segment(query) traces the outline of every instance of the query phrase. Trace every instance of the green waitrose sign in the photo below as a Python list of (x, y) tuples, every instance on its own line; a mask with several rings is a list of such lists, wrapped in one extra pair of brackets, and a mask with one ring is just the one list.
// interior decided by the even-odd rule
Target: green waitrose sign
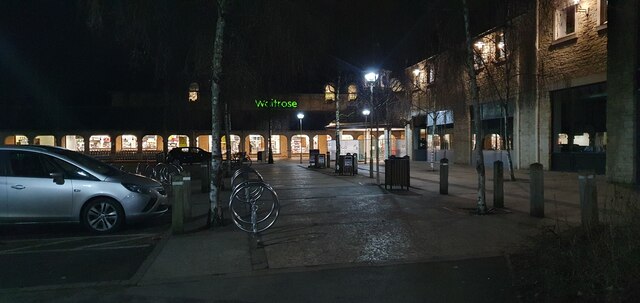
[(281, 108), (285, 109), (289, 108), (294, 109), (298, 107), (298, 102), (296, 101), (283, 101), (275, 99), (271, 99), (269, 100), (255, 100), (255, 104), (256, 108), (260, 109), (261, 108)]

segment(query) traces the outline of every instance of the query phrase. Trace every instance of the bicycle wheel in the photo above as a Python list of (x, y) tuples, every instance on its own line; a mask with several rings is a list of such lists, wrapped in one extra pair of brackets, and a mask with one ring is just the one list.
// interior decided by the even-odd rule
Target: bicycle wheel
[[(230, 198), (229, 207), (235, 225), (243, 231), (255, 233), (261, 232), (272, 226), (276, 221), (279, 214), (280, 207), (277, 195), (271, 186), (263, 182), (257, 181), (247, 181), (238, 186), (233, 192)], [(259, 192), (261, 194), (249, 195), (249, 199), (243, 199), (241, 193), (246, 192)]]

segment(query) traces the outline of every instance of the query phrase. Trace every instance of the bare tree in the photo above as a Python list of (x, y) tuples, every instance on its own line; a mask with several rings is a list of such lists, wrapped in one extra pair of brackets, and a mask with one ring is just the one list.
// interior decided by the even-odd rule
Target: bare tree
[(210, 206), (208, 220), (208, 224), (222, 223), (222, 208), (218, 205), (219, 199), (219, 185), (222, 181), (219, 173), (222, 160), (220, 148), (220, 124), (218, 109), (219, 105), (220, 85), (222, 70), (222, 64), (226, 8), (227, 0), (218, 0), (218, 14), (212, 58), (212, 69), (211, 73), (212, 77), (211, 94), (211, 121), (212, 151), (210, 177), (210, 191), (209, 196)]
[(469, 28), (469, 12), (466, 0), (462, 0), (466, 40), (467, 60), (466, 59), (468, 76), (470, 81), (471, 97), (473, 101), (474, 111), (474, 131), (476, 138), (475, 142), (476, 162), (476, 171), (478, 175), (478, 182), (477, 205), (476, 210), (478, 214), (486, 214), (487, 210), (486, 206), (485, 187), (485, 168), (480, 135), (481, 126), (480, 111), (479, 97), (477, 81), (474, 66), (474, 55)]

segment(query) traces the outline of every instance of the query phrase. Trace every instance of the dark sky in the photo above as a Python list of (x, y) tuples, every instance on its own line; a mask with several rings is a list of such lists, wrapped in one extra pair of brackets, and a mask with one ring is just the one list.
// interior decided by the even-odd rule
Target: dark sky
[[(86, 95), (92, 94), (92, 100), (108, 97), (109, 90), (156, 90), (167, 85), (180, 86), (190, 78), (196, 78), (207, 72), (216, 14), (214, 0), (184, 0), (132, 1), (153, 4), (152, 8), (136, 12), (127, 0), (100, 1), (80, 0), (3, 0), (0, 12), (0, 98), (0, 102), (36, 102), (56, 97), (62, 102), (86, 102)], [(318, 93), (323, 83), (333, 80), (339, 70), (347, 70), (356, 74), (372, 67), (399, 71), (427, 56), (432, 36), (429, 32), (435, 21), (426, 16), (434, 1), (402, 0), (324, 0), (240, 0), (227, 17), (227, 47), (224, 58), (226, 74), (240, 89), (254, 82), (254, 89), (283, 93), (294, 92)], [(102, 4), (97, 20), (91, 9), (92, 3)], [(100, 26), (95, 26), (95, 20), (101, 21)]]

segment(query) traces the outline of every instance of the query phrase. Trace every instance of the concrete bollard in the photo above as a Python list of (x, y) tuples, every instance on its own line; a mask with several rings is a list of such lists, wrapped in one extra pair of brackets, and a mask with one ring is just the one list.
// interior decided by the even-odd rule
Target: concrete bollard
[(447, 158), (442, 158), (440, 161), (440, 194), (447, 195), (448, 193), (448, 173), (449, 169), (448, 160)]
[(544, 217), (544, 193), (543, 170), (543, 165), (539, 163), (534, 163), (530, 165), (530, 215), (536, 217)]
[(183, 178), (183, 216), (185, 220), (190, 219), (192, 215), (191, 198), (191, 176), (189, 172), (187, 171), (182, 172)]
[(184, 232), (184, 222), (183, 205), (184, 193), (183, 195), (184, 187), (183, 175), (177, 175), (173, 177), (172, 186), (172, 224), (172, 233), (176, 234)]
[(597, 188), (595, 180), (595, 173), (591, 171), (587, 171), (585, 172), (580, 172), (578, 176), (580, 197), (581, 219), (583, 228), (590, 229), (599, 223), (597, 200)]
[(504, 189), (503, 185), (504, 181), (503, 174), (503, 162), (498, 160), (494, 162), (494, 179), (493, 188), (494, 192), (493, 201), (493, 208), (504, 208)]
[(204, 193), (210, 192), (210, 179), (209, 164), (201, 164), (201, 192)]

